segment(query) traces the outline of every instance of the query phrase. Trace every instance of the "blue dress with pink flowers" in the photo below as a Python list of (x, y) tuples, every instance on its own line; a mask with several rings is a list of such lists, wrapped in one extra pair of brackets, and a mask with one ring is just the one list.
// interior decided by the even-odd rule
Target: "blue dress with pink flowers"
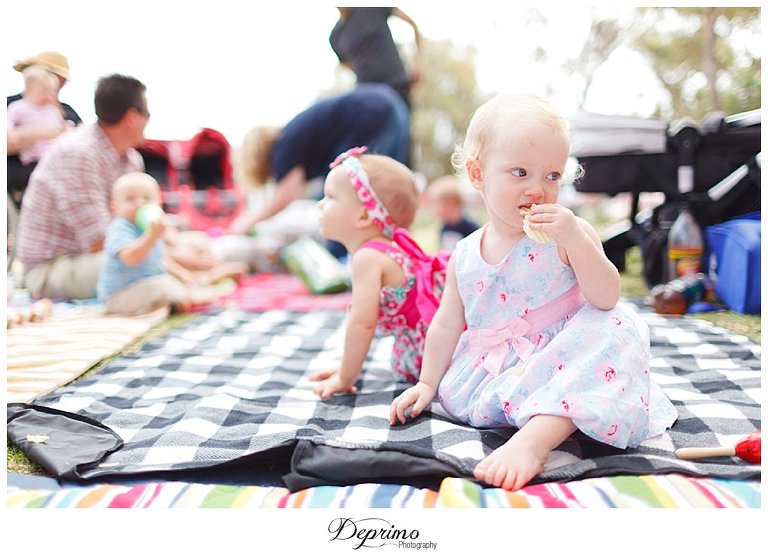
[(581, 297), (574, 271), (560, 260), (555, 242), (540, 244), (525, 236), (515, 245), (500, 263), (490, 266), (480, 255), (480, 243), (485, 226), (459, 242), (454, 253), (457, 282), (464, 308), (467, 327), (460, 338), (449, 367), (438, 389), (439, 400), (445, 409), (458, 419), (475, 427), (523, 426), (535, 415), (544, 414), (570, 417), (578, 429), (593, 438), (619, 448), (634, 447), (644, 440), (664, 432), (677, 419), (677, 411), (650, 376), (650, 344), (648, 327), (627, 304), (620, 301), (611, 311), (597, 309)]

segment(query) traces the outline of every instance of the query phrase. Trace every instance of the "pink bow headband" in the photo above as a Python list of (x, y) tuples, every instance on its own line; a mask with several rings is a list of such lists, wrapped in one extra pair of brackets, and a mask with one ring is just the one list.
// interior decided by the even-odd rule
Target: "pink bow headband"
[(367, 151), (366, 146), (352, 148), (339, 155), (329, 167), (334, 168), (341, 164), (350, 180), (361, 203), (375, 224), (387, 238), (392, 238), (396, 227), (389, 213), (374, 191), (370, 184), (368, 176), (361, 164), (359, 157)]

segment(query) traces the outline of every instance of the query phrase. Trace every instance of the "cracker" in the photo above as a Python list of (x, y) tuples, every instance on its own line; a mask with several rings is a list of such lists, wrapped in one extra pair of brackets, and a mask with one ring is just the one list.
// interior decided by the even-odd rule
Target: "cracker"
[(524, 217), (523, 222), (523, 230), (526, 235), (535, 241), (539, 243), (546, 243), (551, 241), (551, 237), (547, 234), (543, 232), (539, 231), (531, 230), (529, 226), (528, 220), (529, 216), (532, 207), (520, 207), (520, 214)]

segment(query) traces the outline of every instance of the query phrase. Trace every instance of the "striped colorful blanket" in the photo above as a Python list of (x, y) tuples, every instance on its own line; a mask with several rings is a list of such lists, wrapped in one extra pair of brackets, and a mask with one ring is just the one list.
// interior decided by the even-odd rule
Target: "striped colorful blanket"
[(760, 508), (760, 482), (688, 477), (681, 474), (664, 475), (618, 476), (530, 486), (511, 492), (495, 488), (483, 488), (465, 479), (450, 477), (443, 480), (438, 490), (391, 484), (361, 484), (353, 486), (320, 486), (292, 493), (281, 487), (239, 486), (176, 482), (146, 483), (131, 485), (102, 484), (85, 487), (71, 487), (60, 489), (25, 489), (9, 486), (7, 492), (7, 508), (343, 508), (347, 509), (390, 508)]

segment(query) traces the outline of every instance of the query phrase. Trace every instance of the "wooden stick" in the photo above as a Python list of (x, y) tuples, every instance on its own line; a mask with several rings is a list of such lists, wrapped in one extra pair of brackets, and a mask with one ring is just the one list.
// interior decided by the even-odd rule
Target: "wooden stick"
[(735, 456), (735, 447), (714, 447), (712, 448), (684, 448), (676, 450), (675, 454), (677, 458), (688, 460), (700, 459), (714, 457), (731, 456)]

